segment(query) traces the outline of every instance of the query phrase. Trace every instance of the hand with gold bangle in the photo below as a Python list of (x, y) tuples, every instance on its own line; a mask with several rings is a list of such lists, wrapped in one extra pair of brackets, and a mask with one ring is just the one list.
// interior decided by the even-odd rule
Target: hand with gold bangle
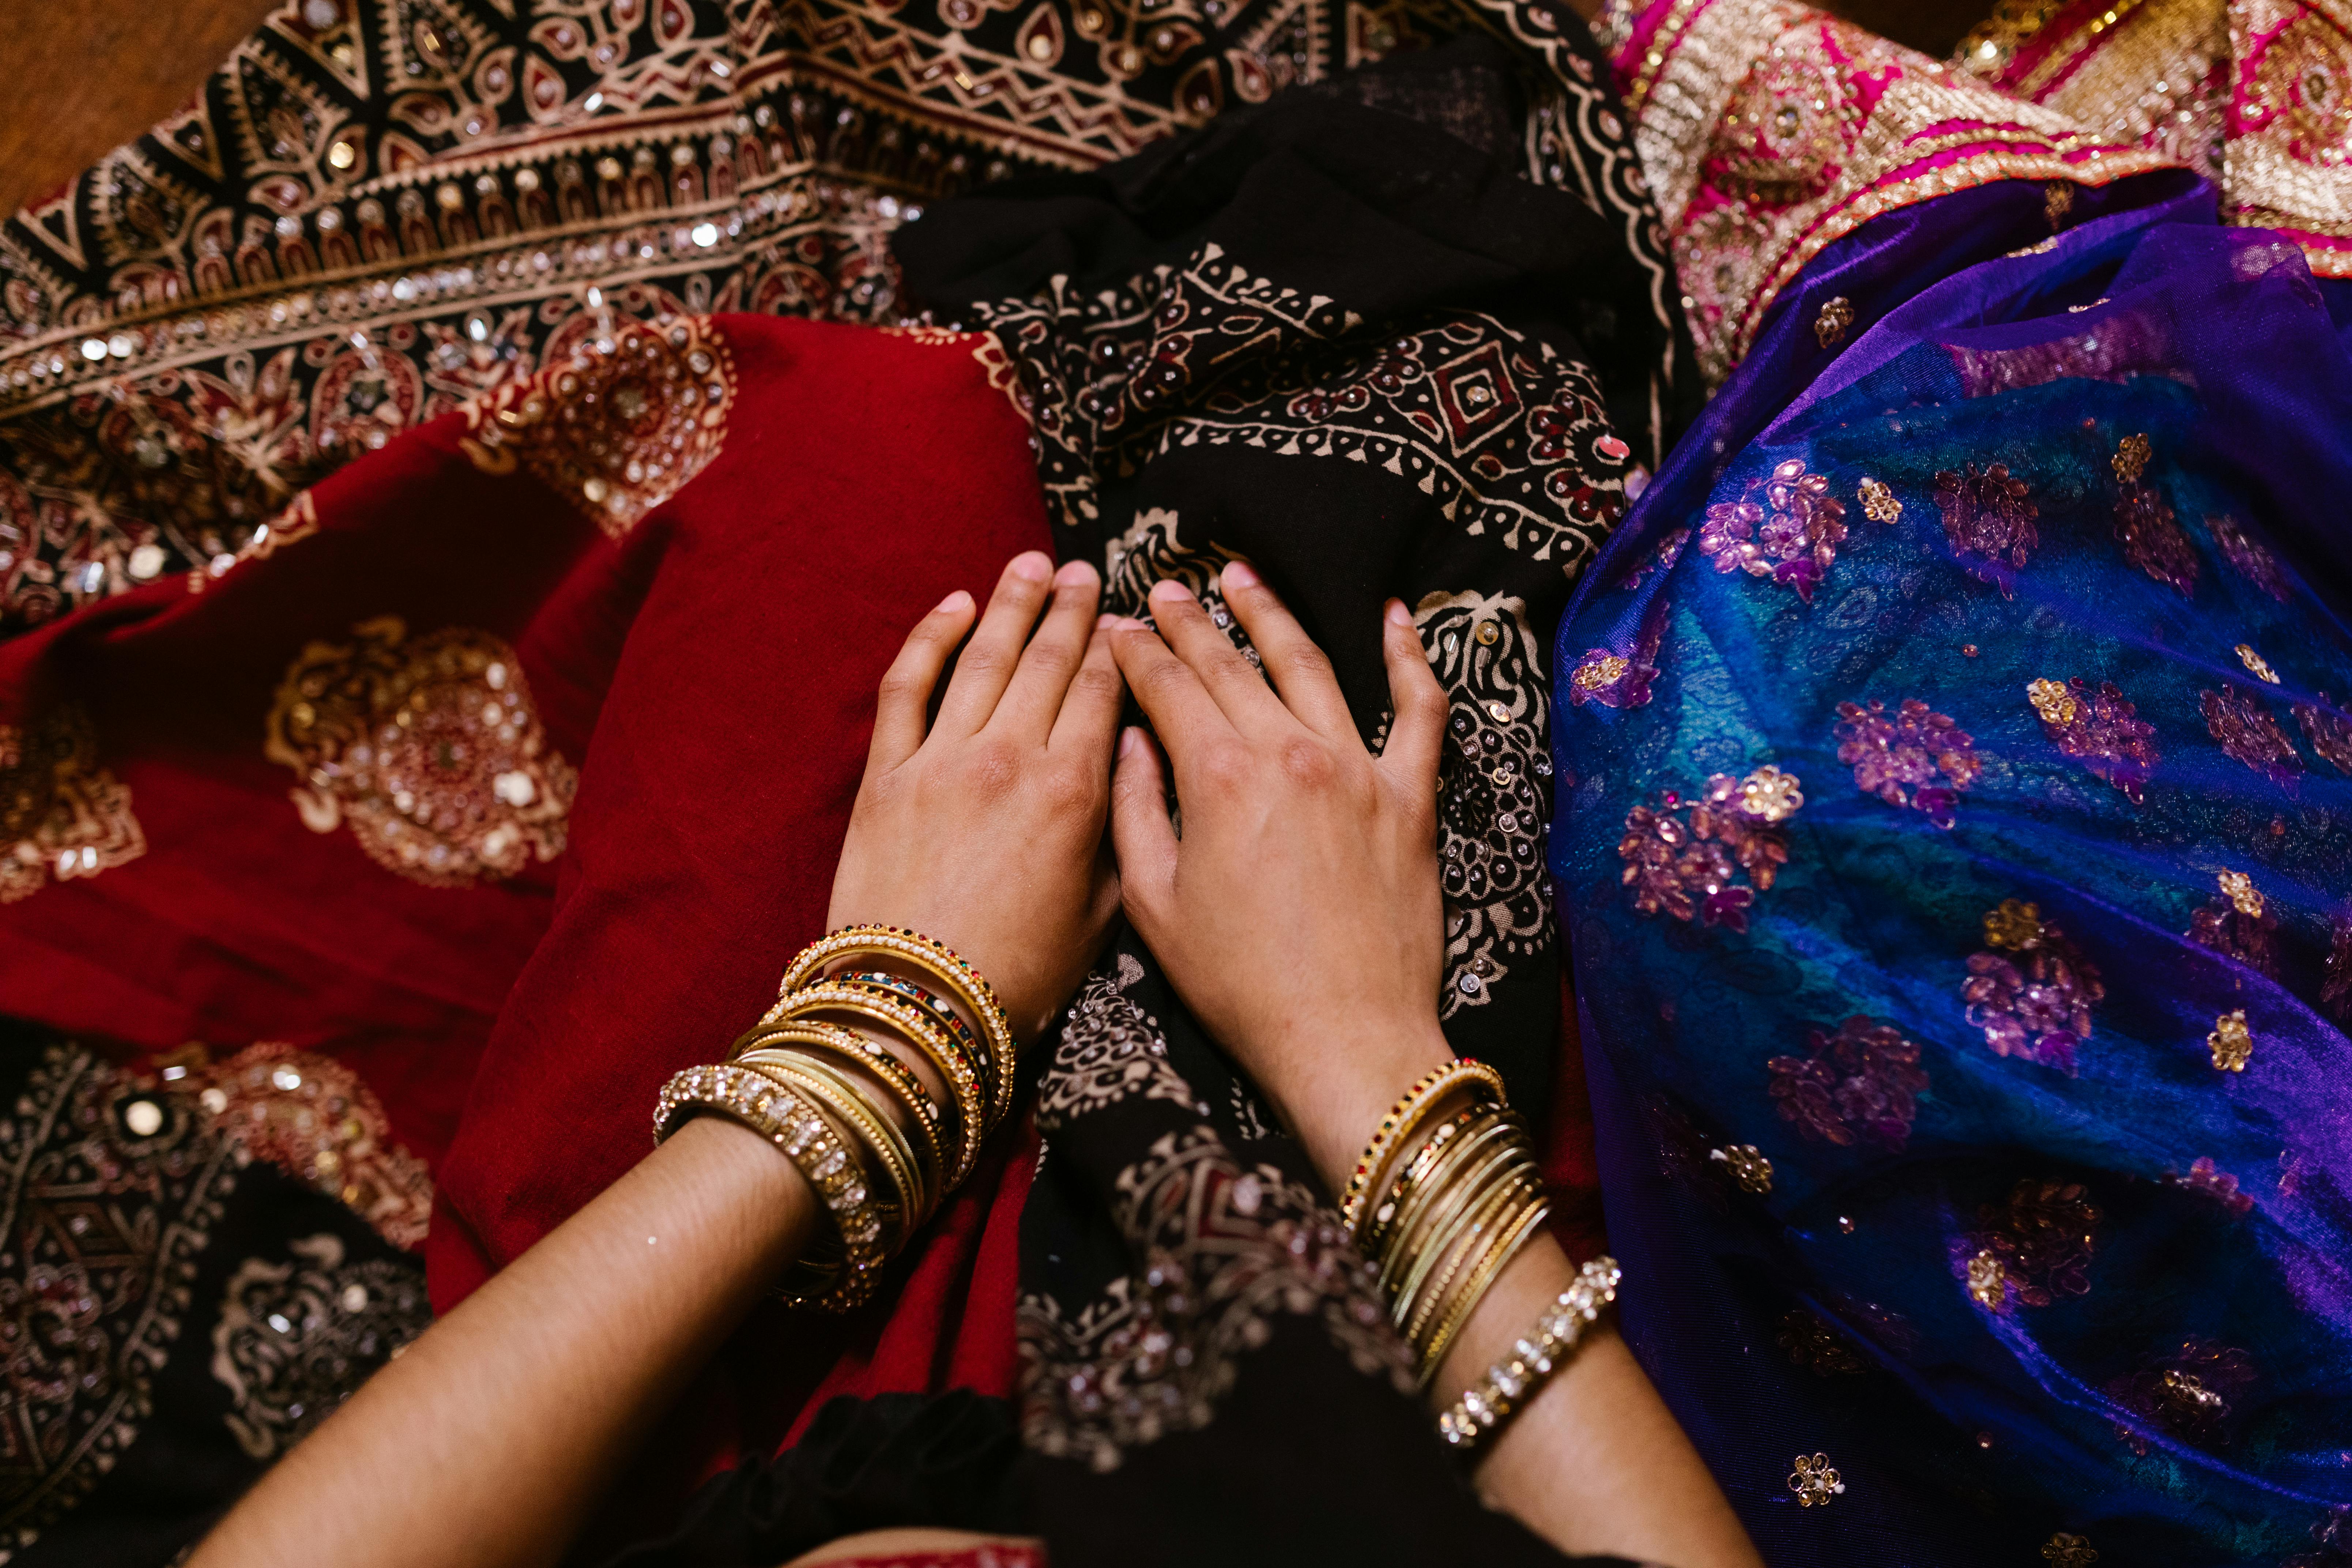
[[(1565, 1550), (1704, 1568), (1757, 1568), (1759, 1560), (1719, 1490), (1608, 1318), (1623, 1285), (1610, 1260), (1574, 1266), (1544, 1226), (1548, 1204), (1533, 1142), (1493, 1069), (1454, 1058), (1436, 1015), (1444, 947), (1433, 801), (1449, 709), (1406, 607), (1391, 601), (1381, 629), (1394, 715), (1378, 756), (1366, 747), (1326, 658), (1263, 581), (1238, 562), (1223, 571), (1222, 595), (1258, 655), (1246, 660), (1182, 584), (1161, 582), (1151, 594), (1154, 626), (1122, 622), (1111, 634), (1118, 662), (1158, 736), (1122, 736), (1111, 819), (1127, 912), (1188, 1007), (1245, 1068), (1333, 1192), (1415, 1359), (1441, 1438), (1470, 1460), (1480, 1492)], [(1180, 839), (1165, 805), (1171, 784), (1182, 810)]]

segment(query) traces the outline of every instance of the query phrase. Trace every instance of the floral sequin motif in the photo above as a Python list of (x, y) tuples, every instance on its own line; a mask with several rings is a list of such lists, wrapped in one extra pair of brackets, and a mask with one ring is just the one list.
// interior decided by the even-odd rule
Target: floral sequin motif
[(1652, 697), (1652, 683), (1661, 671), (1657, 658), (1664, 638), (1669, 605), (1661, 598), (1645, 614), (1629, 650), (1621, 655), (1606, 647), (1589, 648), (1570, 672), (1566, 686), (1571, 707), (1591, 703), (1616, 709), (1633, 709), (1646, 704)]
[(2191, 924), (2185, 935), (2205, 947), (2242, 963), (2273, 981), (2279, 973), (2275, 916), (2269, 912), (2265, 900), (2246, 874), (2226, 869), (2216, 876), (2221, 896), (2192, 913)]
[(2158, 759), (2152, 724), (2137, 717), (2136, 707), (2111, 680), (2094, 688), (2082, 677), (2063, 682), (2044, 678), (2029, 683), (2026, 695), (2042, 723), (2045, 735), (2066, 755), (2082, 760), (2091, 773), (2114, 786), (2136, 805), (2143, 804), (2145, 785)]
[(1890, 487), (1877, 479), (1865, 477), (1858, 484), (1858, 493), (1864, 515), (1871, 521), (1884, 524), (1892, 524), (1899, 521), (1904, 509), (1903, 504), (1894, 494)]
[(2280, 679), (2274, 669), (2262, 655), (2248, 643), (2236, 644), (2234, 650), (2245, 668), (2265, 683), (2273, 685), (2280, 684)]
[(2208, 517), (2205, 522), (2226, 563), (2262, 591), (2283, 604), (2288, 597), (2288, 588), (2279, 563), (2272, 552), (2251, 536), (2240, 523), (2225, 514)]
[(1710, 1150), (1707, 1157), (1740, 1191), (1758, 1196), (1769, 1194), (1772, 1188), (1774, 1170), (1771, 1161), (1754, 1144), (1730, 1144)]
[[(2228, 1446), (2234, 1404), (2256, 1381), (2255, 1366), (2246, 1351), (2189, 1335), (2173, 1351), (2146, 1362), (2137, 1373), (2108, 1382), (2105, 1393), (2118, 1404), (2173, 1438), (2208, 1450)], [(2145, 1435), (2118, 1423), (2117, 1433), (2137, 1455), (2147, 1456), (2151, 1447)]]
[(1663, 537), (1654, 553), (1639, 562), (1627, 573), (1620, 586), (1627, 590), (1636, 589), (1652, 571), (1664, 572), (1672, 569), (1693, 533), (1688, 528), (1676, 528)]
[(2317, 703), (2299, 703), (2293, 706), (2293, 714), (2316, 753), (2342, 773), (2352, 775), (2352, 719), (2347, 719), (2334, 704), (2334, 700), (2325, 691), (2319, 691)]
[(2147, 437), (2143, 434), (2124, 437), (2111, 461), (2119, 485), (2112, 531), (2128, 563), (2154, 581), (2169, 585), (2185, 596), (2193, 596), (2200, 568), (2193, 547), (2169, 505), (2143, 478), (2152, 452)]
[(1788, 1484), (1803, 1508), (1825, 1505), (1835, 1496), (1843, 1494), (1846, 1489), (1838, 1470), (1831, 1467), (1825, 1454), (1816, 1453), (1811, 1456), (1796, 1456)]
[(2208, 1033), (2207, 1041), (2212, 1066), (2216, 1070), (2242, 1073), (2251, 1058), (2253, 1042), (2243, 1009), (2235, 1009), (2216, 1016), (2214, 1028)]
[(1855, 786), (1895, 806), (1919, 809), (1939, 829), (1952, 827), (1958, 793), (1968, 790), (1983, 768), (1969, 735), (1947, 715), (1930, 710), (1926, 702), (1909, 698), (1890, 716), (1882, 701), (1873, 700), (1865, 707), (1848, 701), (1839, 704), (1835, 738), (1839, 741), (1838, 760), (1853, 768)]
[(583, 343), (568, 363), (499, 387), (465, 405), (467, 453), (483, 472), (509, 473), (520, 464), (616, 538), (697, 477), (722, 447), (737, 377), (725, 339), (706, 317), (680, 317), (657, 324), (628, 323), (615, 336)]
[(2240, 1218), (2252, 1211), (2255, 1202), (2252, 1195), (2242, 1190), (2235, 1176), (2218, 1169), (2210, 1157), (2199, 1157), (2185, 1175), (2168, 1173), (2163, 1179), (2165, 1183), (2204, 1196), (2217, 1203), (2233, 1218)]
[(1843, 504), (1829, 495), (1827, 476), (1808, 472), (1802, 460), (1791, 458), (1778, 464), (1768, 477), (1748, 480), (1739, 500), (1709, 505), (1698, 538), (1698, 547), (1722, 574), (1738, 571), (1790, 586), (1808, 604), (1846, 536)]
[(266, 755), (297, 773), (293, 799), (306, 826), (325, 834), (348, 822), (364, 851), (394, 873), (426, 885), (454, 887), (520, 872), (533, 856), (547, 861), (562, 852), (577, 778), (572, 767), (549, 746), (515, 653), (503, 640), (480, 631), (454, 627), (410, 637), (401, 619), (388, 616), (354, 626), (354, 643), (309, 645), (282, 680), (268, 721)]
[(1638, 805), (1629, 811), (1619, 852), (1625, 864), (1621, 881), (1633, 889), (1636, 910), (1646, 915), (1664, 911), (1675, 919), (1745, 931), (1756, 891), (1769, 890), (1789, 857), (1783, 825), (1804, 801), (1797, 776), (1767, 765), (1737, 781), (1726, 774), (1710, 775), (1703, 796), (1686, 804), (1676, 792), (1666, 792), (1656, 805)]
[(1981, 470), (1971, 462), (1961, 471), (1940, 471), (1935, 475), (1936, 497), (1948, 542), (1959, 563), (1973, 575), (2010, 593), (2015, 570), (2023, 568), (2038, 543), (2038, 506), (2029, 499), (2029, 487), (2002, 463), (1992, 463)]
[(136, 858), (146, 851), (143, 833), (131, 809), (130, 790), (98, 761), (97, 735), (87, 713), (77, 706), (60, 704), (25, 726), (0, 725), (0, 904), (22, 900), (55, 881), (92, 876)]
[(2015, 1057), (2074, 1074), (2076, 1051), (2092, 1035), (2092, 1006), (2105, 995), (2099, 972), (2078, 951), (2054, 921), (2044, 919), (2035, 904), (2010, 900), (1983, 918), (1987, 950), (1971, 954), (1962, 992), (1967, 1023), (1982, 1030), (1988, 1045), (1998, 1056)]
[(2084, 1536), (2062, 1531), (2053, 1534), (2042, 1547), (2042, 1556), (2053, 1568), (2093, 1568), (2099, 1559), (2099, 1553)]
[[(2010, 1300), (2029, 1307), (2046, 1307), (2062, 1296), (2083, 1296), (2090, 1290), (2088, 1269), (2102, 1214), (2079, 1184), (2027, 1180), (2018, 1182), (2005, 1200), (1979, 1207), (1978, 1228), (1959, 1242), (1960, 1275), (1969, 1280), (1972, 1294), (1990, 1310), (2001, 1310)], [(1987, 1282), (1984, 1289), (1977, 1288), (1979, 1274)]]
[(1896, 1152), (1905, 1146), (1916, 1114), (1916, 1096), (1928, 1088), (1929, 1077), (1919, 1066), (1920, 1048), (1889, 1023), (1859, 1015), (1846, 1019), (1833, 1031), (1809, 1030), (1806, 1056), (1776, 1056), (1769, 1060), (1769, 1093), (1780, 1118), (1794, 1124), (1805, 1138), (1842, 1146), (1865, 1142)]
[(2260, 698), (2233, 687), (2221, 691), (2207, 689), (2200, 692), (2200, 710), (2210, 733), (2229, 756), (2284, 786), (2293, 784), (2304, 765), (2292, 742)]

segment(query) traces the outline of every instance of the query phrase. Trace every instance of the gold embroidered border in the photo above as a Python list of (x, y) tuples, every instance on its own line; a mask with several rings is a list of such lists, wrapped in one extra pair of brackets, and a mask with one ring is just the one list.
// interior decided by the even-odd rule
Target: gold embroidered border
[[(2237, 50), (2231, 136), (2225, 153), (2224, 193), (2232, 222), (2352, 239), (2352, 0), (2233, 0), (2229, 11), (2230, 33)], [(2315, 269), (2335, 277), (2351, 275), (2352, 260), (2338, 246), (2306, 245)]]

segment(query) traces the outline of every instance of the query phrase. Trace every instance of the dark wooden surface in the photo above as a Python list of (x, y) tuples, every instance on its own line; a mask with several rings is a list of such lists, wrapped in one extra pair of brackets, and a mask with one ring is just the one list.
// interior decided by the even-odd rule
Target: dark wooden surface
[[(58, 185), (178, 108), (272, 8), (268, 0), (79, 0), (64, 4), (21, 0), (8, 7), (0, 66), (5, 72), (5, 99), (0, 100), (0, 212), (9, 212)], [(1942, 58), (1986, 11), (1990, 0), (1837, 0), (1832, 8), (1892, 38)]]

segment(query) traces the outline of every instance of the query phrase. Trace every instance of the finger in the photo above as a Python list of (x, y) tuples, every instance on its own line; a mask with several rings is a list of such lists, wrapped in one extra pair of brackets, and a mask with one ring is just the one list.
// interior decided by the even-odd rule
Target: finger
[(974, 733), (988, 721), (1013, 677), (1040, 608), (1045, 605), (1053, 568), (1044, 552), (1032, 551), (1015, 556), (1002, 574), (987, 607), (958, 660), (935, 724), (941, 731), (961, 735)]
[(1383, 620), (1383, 650), (1395, 716), (1381, 760), (1381, 768), (1412, 798), (1426, 801), (1433, 796), (1449, 709), (1447, 696), (1430, 667), (1420, 637), (1403, 603), (1389, 600)]
[(1330, 739), (1356, 739), (1358, 731), (1329, 661), (1279, 598), (1244, 562), (1234, 561), (1223, 566), (1220, 581), (1226, 601), (1250, 637), (1287, 710), (1306, 725)]
[(1173, 884), (1179, 845), (1169, 814), (1166, 794), (1166, 771), (1157, 745), (1139, 729), (1129, 727), (1120, 735), (1118, 761), (1113, 781), (1111, 826), (1122, 903), (1148, 943), (1153, 935), (1152, 911), (1165, 908)]
[(1070, 679), (1048, 740), (1049, 752), (1069, 751), (1100, 759), (1100, 766), (1108, 767), (1125, 688), (1113, 651), (1109, 628), (1116, 617), (1099, 617), (1077, 671)]
[(1293, 721), (1259, 670), (1236, 650), (1226, 635), (1213, 624), (1202, 605), (1178, 581), (1164, 579), (1153, 586), (1149, 596), (1152, 616), (1169, 647), (1189, 666), (1234, 728), (1252, 734), (1289, 726)]
[(1070, 562), (1053, 576), (1051, 604), (1019, 658), (1017, 668), (988, 723), (1042, 744), (1054, 728), (1073, 676), (1088, 650), (1100, 592), (1100, 575), (1086, 562)]
[(1160, 636), (1139, 622), (1123, 619), (1107, 630), (1115, 658), (1127, 685), (1164, 744), (1179, 758), (1201, 754), (1216, 742), (1236, 738), (1234, 727), (1207, 692), (1190, 666), (1174, 655)]
[(881, 680), (869, 755), (868, 772), (883, 772), (899, 765), (921, 745), (926, 736), (928, 704), (943, 668), (971, 625), (975, 607), (971, 594), (958, 588), (918, 623)]

